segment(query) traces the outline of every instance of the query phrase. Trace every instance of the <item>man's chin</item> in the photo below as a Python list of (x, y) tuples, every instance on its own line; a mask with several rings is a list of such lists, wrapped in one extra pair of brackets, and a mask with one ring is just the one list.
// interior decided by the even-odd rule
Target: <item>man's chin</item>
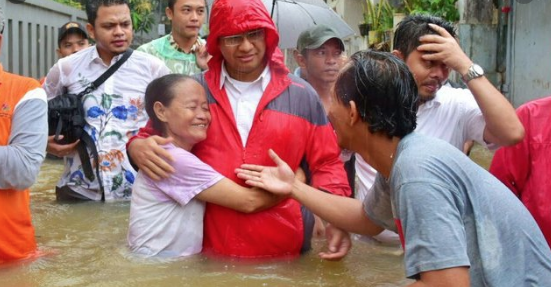
[(435, 94), (423, 95), (419, 95), (420, 100), (420, 104), (423, 104), (432, 100), (435, 98), (436, 94), (434, 93)]

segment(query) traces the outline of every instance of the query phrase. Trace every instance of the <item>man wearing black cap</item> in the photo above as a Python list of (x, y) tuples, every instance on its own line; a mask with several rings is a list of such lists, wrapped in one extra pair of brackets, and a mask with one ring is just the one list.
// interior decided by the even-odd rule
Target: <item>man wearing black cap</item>
[(58, 39), (58, 47), (57, 51), (59, 58), (62, 58), (70, 55), (90, 46), (88, 39), (88, 35), (84, 26), (80, 23), (71, 21), (66, 23), (59, 28)]
[(294, 56), (296, 61), (300, 67), (300, 77), (309, 82), (318, 94), (326, 111), (328, 110), (331, 96), (330, 92), (337, 79), (338, 72), (343, 65), (346, 58), (344, 52), (345, 48), (343, 42), (332, 28), (325, 25), (320, 24), (307, 29), (300, 34), (297, 43), (297, 49)]

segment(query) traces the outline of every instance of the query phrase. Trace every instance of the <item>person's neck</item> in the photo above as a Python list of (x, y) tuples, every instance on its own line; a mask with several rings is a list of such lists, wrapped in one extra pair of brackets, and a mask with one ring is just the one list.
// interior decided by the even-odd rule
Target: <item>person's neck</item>
[(396, 154), (397, 147), (401, 139), (397, 137), (388, 138), (387, 135), (380, 132), (373, 134), (368, 131), (369, 135), (365, 134), (366, 136), (357, 140), (358, 145), (357, 153), (359, 153), (365, 161), (380, 173), (388, 180), (394, 163), (394, 158)]
[(163, 135), (163, 137), (167, 138), (168, 137), (172, 137), (172, 144), (177, 147), (181, 148), (189, 152), (190, 152), (194, 145), (188, 142), (187, 142), (180, 138), (174, 135), (169, 132), (164, 132)]
[(331, 95), (332, 89), (334, 85), (334, 82), (329, 82), (311, 81), (307, 81), (310, 83), (317, 93), (323, 105), (326, 112), (328, 111), (330, 106), (331, 100)]
[(108, 66), (112, 65), (111, 64), (112, 59), (118, 55), (111, 52), (99, 49), (97, 49), (98, 54), (102, 61)]
[(177, 44), (180, 49), (187, 53), (190, 53), (191, 49), (196, 42), (197, 42), (198, 36), (188, 37), (184, 37), (173, 31), (172, 32), (172, 36), (174, 40)]
[[(260, 69), (260, 67), (254, 71), (247, 73), (240, 72), (239, 69), (231, 69), (226, 66), (225, 67), (227, 73), (232, 79), (243, 82), (253, 82), (258, 79), (263, 72), (266, 67), (265, 63)], [(228, 64), (225, 61), (224, 65)]]

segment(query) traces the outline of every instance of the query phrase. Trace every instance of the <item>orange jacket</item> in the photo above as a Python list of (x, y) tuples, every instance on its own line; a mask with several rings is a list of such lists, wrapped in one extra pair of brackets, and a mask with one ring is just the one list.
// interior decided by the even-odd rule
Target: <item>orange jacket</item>
[[(35, 235), (31, 220), (30, 203), (30, 197), (29, 190), (0, 189), (0, 263), (2, 263), (27, 257), (33, 253), (36, 249)], [(6, 146), (10, 137), (12, 118), (16, 105), (25, 95), (28, 91), (41, 87), (36, 80), (19, 76), (4, 72), (0, 65), (0, 146)]]

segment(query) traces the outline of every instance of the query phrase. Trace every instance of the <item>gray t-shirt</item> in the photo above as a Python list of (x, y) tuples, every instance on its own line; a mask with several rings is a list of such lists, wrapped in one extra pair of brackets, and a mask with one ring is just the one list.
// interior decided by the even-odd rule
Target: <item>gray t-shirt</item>
[[(389, 184), (379, 175), (373, 189), (364, 202), (365, 213), (375, 221), (384, 224), (386, 228), (398, 230), (404, 246), (406, 275), (411, 278), (418, 278), (419, 273), (423, 272), (463, 266), (470, 266), (470, 286), (551, 286), (551, 251), (533, 218), (522, 204), (504, 185), (458, 150), (444, 141), (413, 133), (402, 139), (397, 149)], [(395, 225), (391, 227), (392, 218), (388, 217), (394, 217)]]

